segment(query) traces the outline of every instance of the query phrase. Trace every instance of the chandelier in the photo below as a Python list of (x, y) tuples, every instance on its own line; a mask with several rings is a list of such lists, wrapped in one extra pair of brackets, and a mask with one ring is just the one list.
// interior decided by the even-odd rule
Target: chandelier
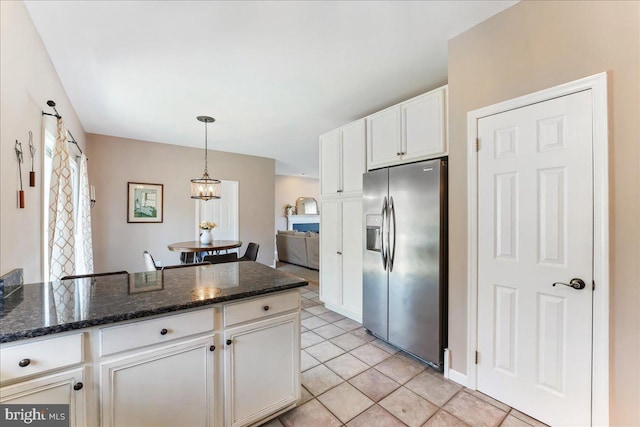
[(221, 199), (221, 180), (210, 178), (208, 174), (208, 163), (207, 152), (208, 154), (207, 127), (208, 123), (213, 123), (215, 119), (208, 116), (197, 116), (197, 120), (205, 123), (205, 164), (204, 173), (201, 178), (191, 179), (191, 198), (203, 200), (205, 201), (213, 199)]

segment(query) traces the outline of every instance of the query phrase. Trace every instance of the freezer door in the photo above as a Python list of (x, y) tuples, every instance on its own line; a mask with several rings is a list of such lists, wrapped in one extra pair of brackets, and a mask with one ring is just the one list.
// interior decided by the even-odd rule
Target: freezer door
[(441, 257), (444, 250), (441, 234), (441, 207), (446, 188), (441, 188), (441, 159), (390, 168), (389, 173), (390, 227), (390, 240), (391, 266), (389, 276), (389, 342), (427, 361), (440, 365), (442, 358), (442, 338), (441, 321), (442, 309), (441, 280), (446, 271), (441, 271)]
[(383, 213), (384, 206), (388, 193), (388, 169), (382, 169), (363, 174), (363, 210), (365, 222), (365, 244), (363, 256), (363, 326), (370, 331), (383, 339), (387, 339), (388, 329), (388, 300), (387, 283), (388, 277), (386, 269), (386, 247), (387, 243), (385, 217)]

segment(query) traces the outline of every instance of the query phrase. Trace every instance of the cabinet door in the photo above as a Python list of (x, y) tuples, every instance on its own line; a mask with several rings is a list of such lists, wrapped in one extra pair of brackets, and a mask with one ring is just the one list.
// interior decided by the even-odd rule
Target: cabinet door
[(367, 117), (367, 157), (368, 161), (367, 166), (368, 170), (397, 163), (401, 161), (400, 153), (401, 151), (401, 110), (399, 105), (387, 109)]
[[(56, 374), (40, 377), (13, 385), (0, 388), (0, 402), (4, 404), (14, 404), (41, 405), (62, 404), (69, 405), (69, 426), (87, 426), (86, 391), (91, 388), (87, 381), (88, 377), (84, 367)], [(77, 391), (74, 387), (82, 386)]]
[(363, 119), (345, 126), (341, 129), (342, 163), (342, 196), (355, 195), (362, 193), (362, 175), (366, 170), (365, 143), (365, 120)]
[(112, 361), (101, 364), (101, 391), (102, 397), (101, 408), (102, 426), (208, 426), (214, 426), (213, 410), (214, 354), (211, 350), (214, 343), (213, 337), (207, 337)]
[(341, 161), (340, 134), (339, 129), (320, 136), (320, 179), (321, 195), (326, 196), (334, 196), (339, 194), (338, 191), (341, 190)]
[(446, 154), (445, 121), (445, 87), (416, 98), (401, 105), (402, 109), (403, 134), (402, 141), (403, 162), (438, 157)]
[(361, 320), (362, 312), (362, 269), (363, 249), (364, 245), (363, 238), (363, 221), (362, 198), (352, 199), (344, 200), (342, 204), (342, 305), (344, 309), (352, 313), (352, 318), (356, 318)]
[(296, 402), (300, 397), (300, 356), (299, 327), (300, 323), (299, 312), (248, 324), (243, 326), (227, 329), (224, 336), (225, 348), (225, 425), (234, 427), (247, 425), (264, 418)]
[(341, 202), (337, 200), (326, 200), (321, 203), (320, 217), (321, 221), (320, 244), (320, 298), (323, 302), (336, 305), (341, 305), (341, 253)]

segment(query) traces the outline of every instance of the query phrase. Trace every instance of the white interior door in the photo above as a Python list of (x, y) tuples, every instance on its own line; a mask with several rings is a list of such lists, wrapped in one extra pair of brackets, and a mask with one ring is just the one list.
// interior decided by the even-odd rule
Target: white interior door
[[(221, 199), (216, 199), (205, 201), (196, 200), (196, 218), (195, 239), (198, 240), (200, 232), (198, 225), (201, 221), (211, 221), (218, 224), (213, 233), (215, 240), (239, 240), (238, 198), (239, 184), (237, 181), (222, 181), (221, 183)], [(234, 248), (231, 252), (238, 252)]]
[[(478, 346), (477, 389), (551, 425), (589, 425), (591, 421), (591, 391), (593, 240), (592, 100), (590, 91), (584, 91), (487, 117), (478, 120), (480, 147), (478, 156)], [(569, 283), (572, 278), (580, 278), (587, 286), (581, 290), (562, 285), (553, 286), (554, 282)]]

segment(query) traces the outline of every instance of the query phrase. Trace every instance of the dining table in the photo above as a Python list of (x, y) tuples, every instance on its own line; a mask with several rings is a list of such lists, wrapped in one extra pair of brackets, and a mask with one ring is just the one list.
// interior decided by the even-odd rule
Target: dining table
[[(205, 252), (211, 254), (238, 248), (242, 246), (242, 242), (234, 240), (214, 240), (210, 243), (206, 244), (198, 240), (194, 241), (187, 241), (168, 244), (168, 250), (181, 253), (180, 257), (182, 263), (193, 262), (199, 262), (200, 258), (199, 254)], [(193, 256), (189, 256), (189, 254), (194, 254)]]

